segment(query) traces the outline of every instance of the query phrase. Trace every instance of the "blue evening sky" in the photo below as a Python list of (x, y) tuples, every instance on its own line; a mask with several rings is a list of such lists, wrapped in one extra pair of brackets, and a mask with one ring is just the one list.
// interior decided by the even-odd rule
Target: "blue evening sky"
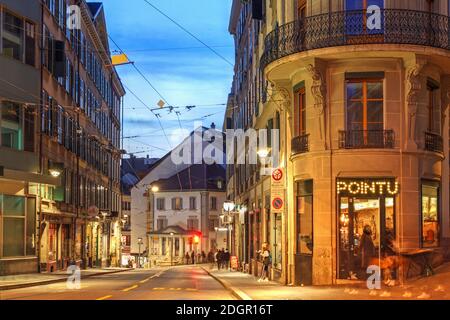
[[(194, 130), (194, 121), (210, 114), (215, 114), (202, 120), (204, 126), (208, 126), (213, 122), (221, 129), (225, 106), (200, 106), (202, 105), (225, 104), (231, 87), (233, 72), (232, 67), (142, 0), (103, 0), (109, 34), (120, 47), (160, 92), (171, 106), (200, 105), (190, 111), (180, 109), (181, 114), (180, 119), (185, 132), (180, 129), (180, 124), (175, 114), (168, 114), (167, 110), (161, 110), (161, 121), (169, 140), (167, 141), (155, 116), (128, 91), (125, 98), (124, 137), (140, 135), (140, 138), (124, 139), (124, 148), (129, 152), (149, 151), (136, 154), (138, 156), (160, 157), (179, 142), (182, 135)], [(232, 0), (148, 0), (217, 51), (229, 61), (234, 62), (233, 40), (227, 31)], [(151, 108), (155, 108), (160, 98), (131, 65), (117, 67), (122, 82)], [(111, 42), (111, 50), (117, 49)]]

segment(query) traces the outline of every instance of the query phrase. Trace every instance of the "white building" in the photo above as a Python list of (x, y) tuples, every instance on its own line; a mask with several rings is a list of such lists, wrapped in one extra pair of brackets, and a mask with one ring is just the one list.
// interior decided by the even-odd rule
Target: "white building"
[(226, 199), (225, 184), (225, 169), (223, 165), (213, 164), (214, 165), (198, 164), (179, 172), (168, 178), (155, 181), (152, 185), (157, 186), (159, 190), (150, 194), (150, 200), (154, 214), (153, 231), (148, 232), (148, 248), (147, 255), (152, 265), (177, 264), (185, 262), (184, 258), (186, 253), (192, 254), (193, 250), (196, 255), (227, 246), (227, 233), (221, 226), (220, 215), (222, 211), (223, 203)]
[[(225, 157), (223, 143), (223, 133), (214, 129), (214, 125), (211, 129), (201, 127), (192, 132), (185, 140), (154, 164), (150, 172), (137, 183), (131, 190), (131, 254), (137, 256), (140, 248), (141, 254), (148, 252), (148, 243), (144, 243), (147, 238), (147, 234), (157, 229), (157, 221), (155, 215), (156, 202), (152, 205), (153, 197), (152, 186), (156, 186), (155, 181), (168, 179), (174, 176), (178, 179), (177, 174), (191, 167), (198, 166), (206, 162), (211, 163), (215, 162), (219, 164), (224, 163)], [(188, 175), (186, 181), (182, 181), (184, 186), (175, 192), (185, 192), (191, 192), (191, 187), (189, 177), (189, 170), (187, 170)], [(212, 144), (216, 145), (215, 152), (211, 155), (206, 147)], [(167, 209), (171, 207), (171, 200), (166, 200)], [(201, 197), (198, 195), (198, 207), (200, 208)], [(205, 233), (203, 236), (209, 239), (209, 235)], [(223, 201), (216, 205), (220, 208)], [(139, 245), (139, 238), (143, 244)], [(213, 135), (215, 139), (210, 138)]]

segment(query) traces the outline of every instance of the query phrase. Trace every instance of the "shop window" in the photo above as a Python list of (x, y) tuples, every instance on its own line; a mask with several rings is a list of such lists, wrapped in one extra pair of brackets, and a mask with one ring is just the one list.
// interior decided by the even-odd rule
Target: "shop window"
[(6, 257), (22, 256), (26, 255), (25, 248), (25, 233), (26, 229), (25, 222), (26, 222), (25, 201), (25, 197), (16, 196), (0, 195), (0, 218), (2, 218), (3, 232), (3, 256)]
[(7, 12), (3, 12), (3, 33), (2, 37), (3, 47), (3, 54), (12, 58), (22, 61), (24, 44), (23, 43), (23, 32), (24, 28), (23, 24), (23, 20)]
[(1, 146), (19, 150), (23, 149), (22, 111), (21, 105), (11, 102), (3, 101), (2, 103), (0, 125), (1, 123)]
[(439, 246), (439, 226), (440, 222), (439, 215), (439, 184), (434, 182), (423, 182), (422, 185), (422, 241), (422, 247), (435, 247)]
[(274, 216), (274, 220), (275, 222), (273, 228), (274, 236), (273, 251), (272, 249), (273, 255), (273, 264), (274, 268), (279, 269), (281, 269), (282, 261), (282, 215), (279, 213), (275, 213)]
[(297, 254), (306, 254), (311, 255), (313, 251), (313, 199), (312, 190), (313, 186), (312, 181), (303, 181), (298, 183), (297, 210)]

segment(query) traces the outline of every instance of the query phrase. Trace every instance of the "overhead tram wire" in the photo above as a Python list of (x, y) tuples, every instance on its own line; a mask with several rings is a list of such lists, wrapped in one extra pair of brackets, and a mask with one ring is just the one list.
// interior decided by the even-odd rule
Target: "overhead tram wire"
[(234, 64), (227, 59), (214, 49), (199, 38), (175, 20), (169, 16), (153, 4), (147, 0), (143, 0), (145, 2), (155, 10), (164, 16), (181, 29), (200, 43), (211, 51), (217, 56), (231, 66), (234, 67)]

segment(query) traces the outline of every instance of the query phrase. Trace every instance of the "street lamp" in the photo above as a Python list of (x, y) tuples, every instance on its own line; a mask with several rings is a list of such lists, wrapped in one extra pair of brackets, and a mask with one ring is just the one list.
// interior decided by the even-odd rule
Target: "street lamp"
[(152, 186), (151, 189), (152, 192), (155, 193), (159, 191), (159, 187), (157, 186)]
[(231, 230), (232, 230), (231, 226), (233, 223), (235, 211), (234, 212), (235, 206), (234, 202), (230, 201), (225, 201), (223, 204), (223, 209), (221, 217), (224, 225), (226, 225), (227, 229), (227, 246), (230, 253), (231, 253)]
[(173, 240), (174, 233), (172, 232), (170, 232), (171, 242), (170, 257), (170, 264), (172, 267), (173, 263), (173, 246), (174, 238)]
[(48, 170), (51, 176), (56, 178), (59, 177), (64, 170), (64, 164), (55, 162), (49, 161), (48, 168)]
[(142, 243), (142, 238), (139, 237), (138, 240), (139, 252), (138, 259), (138, 263), (137, 265), (139, 269), (141, 266), (141, 246), (143, 242)]
[(270, 152), (269, 148), (262, 148), (258, 150), (257, 153), (259, 157), (265, 159), (263, 158), (267, 158)]

